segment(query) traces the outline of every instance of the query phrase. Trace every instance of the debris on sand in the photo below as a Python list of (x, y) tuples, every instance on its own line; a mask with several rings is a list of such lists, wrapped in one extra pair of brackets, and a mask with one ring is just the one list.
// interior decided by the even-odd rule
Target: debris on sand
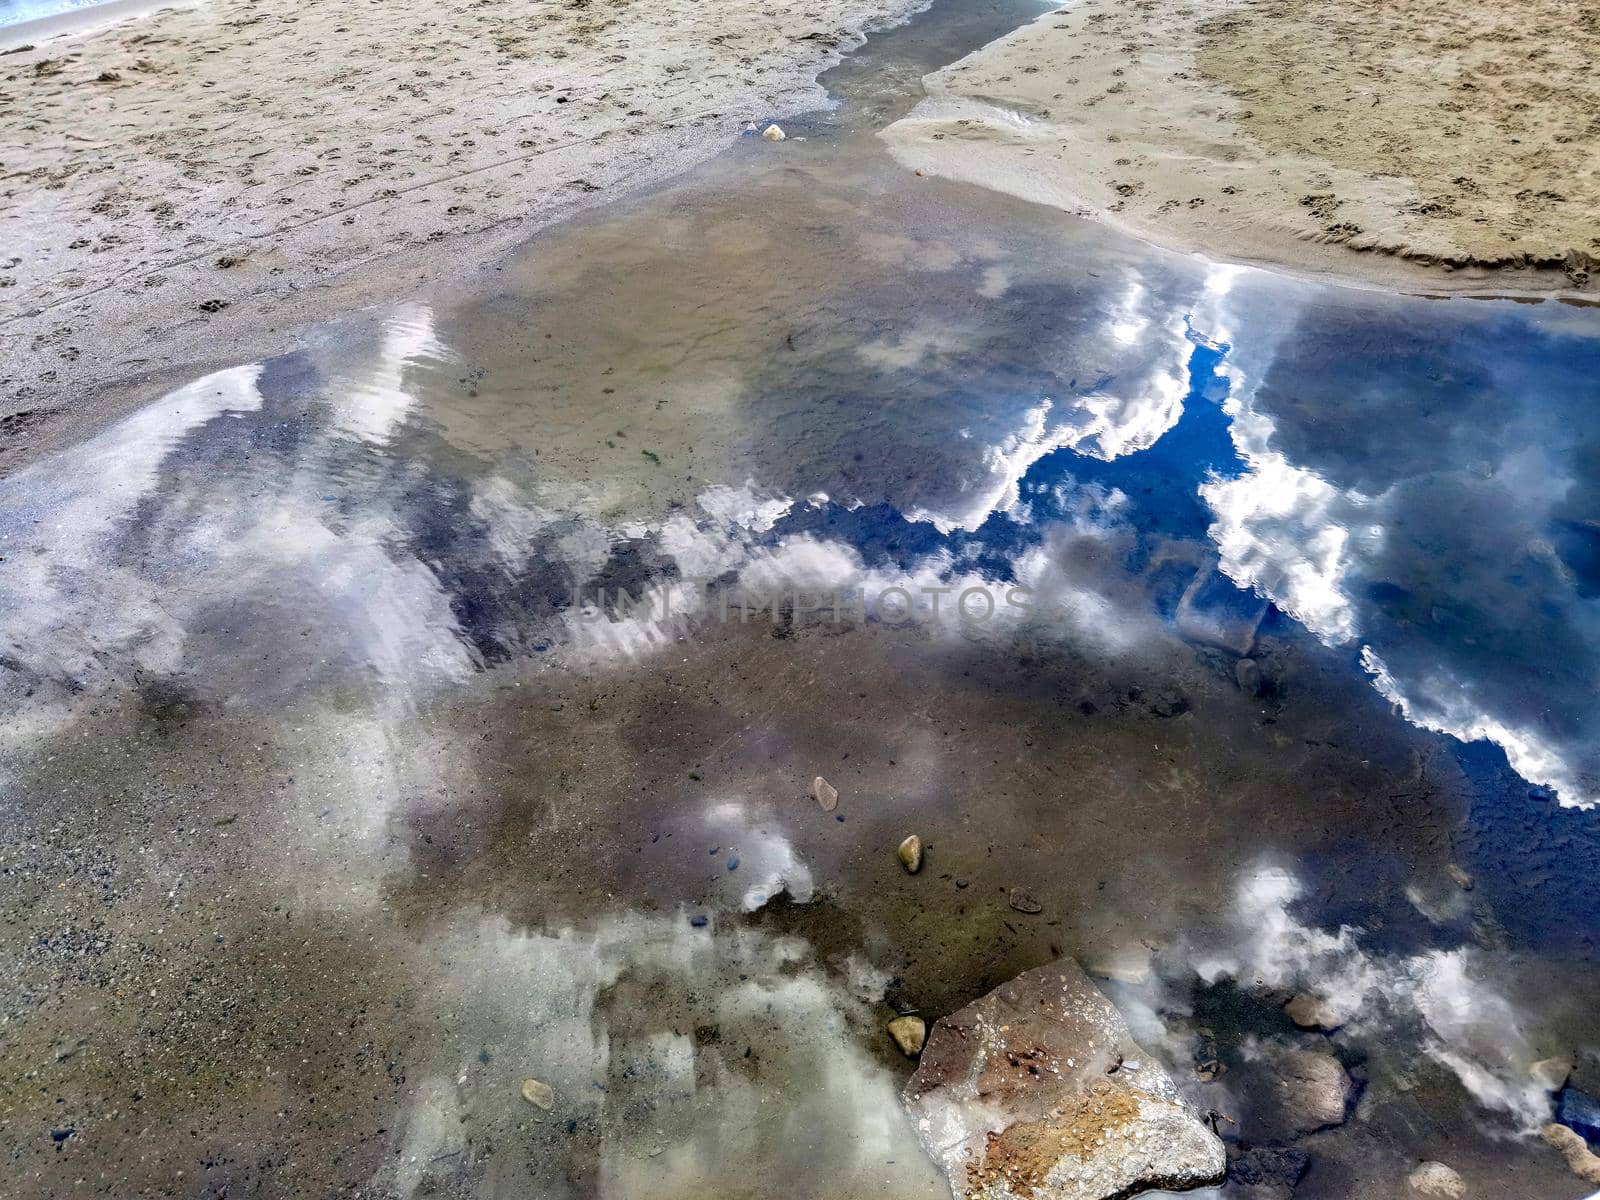
[(821, 776), (817, 776), (814, 780), (811, 791), (812, 795), (823, 811), (831, 812), (837, 807), (839, 792)]
[(1024, 974), (935, 1024), (903, 1097), (925, 1149), (944, 1167), (956, 1195), (981, 1200), (1103, 1200), (1153, 1188), (1185, 1189), (1221, 1181), (1227, 1164), (1222, 1142), (1182, 1100), (1166, 1071), (1132, 1040), (1122, 1016), (1071, 959), (1064, 959)]
[(897, 855), (902, 865), (909, 874), (916, 874), (922, 866), (923, 850), (919, 835), (913, 834), (905, 838), (899, 845), (897, 849)]
[(786, 135), (782, 129), (776, 124), (771, 124), (763, 131), (761, 136), (770, 142), (776, 142), (785, 140)]
[(1033, 915), (1042, 912), (1042, 904), (1025, 889), (1021, 887), (1013, 887), (1008, 894), (1008, 906), (1016, 911), (1024, 914)]
[(926, 1023), (922, 1017), (914, 1015), (903, 1015), (888, 1022), (887, 1029), (901, 1051), (908, 1057), (915, 1058), (921, 1053), (927, 1036)]
[(520, 1094), (525, 1101), (547, 1112), (553, 1109), (555, 1102), (555, 1095), (552, 1086), (531, 1077), (523, 1081), (520, 1090)]

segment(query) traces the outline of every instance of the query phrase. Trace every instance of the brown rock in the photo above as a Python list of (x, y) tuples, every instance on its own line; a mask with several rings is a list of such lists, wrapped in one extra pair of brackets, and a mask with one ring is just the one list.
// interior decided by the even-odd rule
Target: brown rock
[(1305, 1134), (1344, 1123), (1352, 1083), (1343, 1067), (1335, 1057), (1322, 1051), (1288, 1050), (1280, 1053), (1273, 1059), (1276, 1104), (1285, 1127), (1293, 1134)]
[(555, 1101), (555, 1095), (552, 1086), (533, 1078), (523, 1080), (520, 1090), (521, 1097), (529, 1103), (546, 1111), (553, 1109)]
[(1133, 1041), (1121, 1016), (1071, 959), (1025, 973), (935, 1025), (903, 1096), (925, 1149), (945, 1168), (956, 1196), (975, 1200), (1103, 1200), (1153, 1188), (1189, 1188), (1221, 1180), (1226, 1166), (1222, 1143), (1181, 1099), (1167, 1072)]
[(1310, 993), (1297, 993), (1284, 1007), (1285, 1013), (1297, 1027), (1306, 1030), (1329, 1031), (1337, 1028), (1343, 1023), (1327, 1002)]

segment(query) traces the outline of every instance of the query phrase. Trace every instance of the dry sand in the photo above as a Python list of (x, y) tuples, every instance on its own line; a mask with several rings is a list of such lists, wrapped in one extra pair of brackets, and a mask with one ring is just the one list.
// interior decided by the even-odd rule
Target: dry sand
[(1426, 0), (1199, 0), (1175, 5), (1146, 0), (1085, 0), (1044, 17), (925, 79), (929, 98), (884, 134), (905, 165), (1107, 218), (1155, 242), (1234, 261), (1270, 264), (1378, 283), (1499, 290), (1587, 289), (1600, 251), (1600, 15), (1587, 0)]
[[(168, 8), (106, 28), (53, 35), (0, 57), (0, 448), (38, 423), (43, 410), (92, 410), (93, 388), (136, 378), (152, 393), (175, 371), (258, 355), (282, 345), (285, 327), (408, 291), (428, 279), (465, 273), (539, 226), (699, 162), (739, 135), (745, 124), (823, 104), (815, 76), (875, 22), (896, 20), (921, 5), (912, 0), (448, 0), (415, 6), (362, 0), (215, 0), (197, 8)], [(20, 455), (0, 453), (0, 471)], [(30, 35), (19, 26), (6, 45)]]

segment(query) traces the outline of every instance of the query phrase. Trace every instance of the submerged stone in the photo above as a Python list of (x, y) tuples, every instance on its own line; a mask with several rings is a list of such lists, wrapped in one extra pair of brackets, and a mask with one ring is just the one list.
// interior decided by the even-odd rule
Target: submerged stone
[(904, 839), (900, 844), (897, 850), (897, 856), (908, 873), (915, 874), (921, 869), (923, 852), (920, 836), (913, 834)]
[(901, 1051), (909, 1057), (915, 1057), (922, 1051), (926, 1038), (926, 1023), (922, 1017), (914, 1015), (904, 1015), (896, 1018), (888, 1022), (887, 1029)]
[(1333, 1009), (1327, 1002), (1312, 994), (1303, 992), (1295, 995), (1284, 1007), (1285, 1013), (1297, 1027), (1305, 1030), (1326, 1031), (1336, 1029), (1343, 1023)]
[(1321, 1052), (1294, 1049), (1279, 1052), (1270, 1059), (1275, 1075), (1275, 1097), (1281, 1121), (1292, 1134), (1305, 1134), (1344, 1123), (1352, 1082), (1343, 1066), (1333, 1055)]
[(1600, 1185), (1600, 1158), (1591, 1151), (1585, 1139), (1572, 1129), (1563, 1124), (1553, 1123), (1545, 1126), (1541, 1132), (1544, 1140), (1561, 1154), (1569, 1170), (1580, 1179), (1591, 1185)]
[(814, 780), (812, 787), (812, 795), (822, 809), (829, 812), (833, 811), (837, 806), (839, 795), (838, 791), (821, 776), (817, 776)]
[(555, 1101), (555, 1095), (552, 1086), (531, 1077), (523, 1081), (520, 1090), (521, 1097), (529, 1103), (545, 1111), (553, 1109)]
[(1548, 1091), (1554, 1093), (1560, 1092), (1564, 1089), (1573, 1070), (1573, 1062), (1567, 1058), (1553, 1057), (1533, 1063), (1530, 1068), (1530, 1074), (1537, 1083)]
[(1433, 1160), (1418, 1165), (1408, 1176), (1408, 1186), (1412, 1194), (1432, 1200), (1459, 1200), (1466, 1195), (1465, 1183), (1457, 1172), (1445, 1164)]
[[(923, 1146), (945, 1170), (956, 1195), (971, 1200), (1105, 1200), (1155, 1188), (1187, 1189), (1221, 1180), (1226, 1164), (1222, 1142), (1183, 1101), (1167, 1072), (1133, 1041), (1121, 1015), (1072, 960), (1066, 958), (1024, 974), (935, 1024), (903, 1096)], [(1127, 1062), (1139, 1062), (1138, 1071), (1123, 1069)]]
[(1257, 631), (1267, 609), (1267, 602), (1253, 593), (1242, 590), (1216, 568), (1199, 571), (1183, 593), (1176, 614), (1176, 625), (1181, 636), (1191, 641), (1222, 648), (1242, 657), (1249, 654), (1254, 645)]
[(1042, 904), (1035, 898), (1025, 888), (1013, 887), (1008, 894), (1008, 906), (1014, 910), (1025, 914), (1032, 915), (1042, 912)]

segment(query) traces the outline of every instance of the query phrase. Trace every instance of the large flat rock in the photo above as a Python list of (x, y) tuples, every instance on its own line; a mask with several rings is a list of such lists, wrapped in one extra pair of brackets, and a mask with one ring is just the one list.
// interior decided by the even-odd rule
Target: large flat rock
[(965, 1200), (1108, 1200), (1154, 1188), (1183, 1189), (1221, 1180), (1226, 1166), (1223, 1144), (1180, 1097), (1169, 1075), (1132, 1040), (1122, 1016), (1071, 959), (1065, 959), (1026, 973), (935, 1024), (904, 1097), (924, 1147), (947, 1171), (954, 1194)]

